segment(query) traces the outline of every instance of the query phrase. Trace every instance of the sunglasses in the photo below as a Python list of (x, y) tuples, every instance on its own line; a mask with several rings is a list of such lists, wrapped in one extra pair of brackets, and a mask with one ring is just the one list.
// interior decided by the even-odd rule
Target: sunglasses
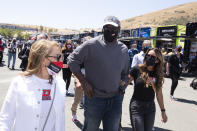
[(46, 57), (50, 57), (54, 58), (59, 62), (62, 57), (62, 61), (63, 59), (63, 55), (61, 54), (57, 54), (57, 56), (48, 56)]
[(147, 54), (146, 57), (149, 57), (156, 60), (158, 58), (155, 56)]

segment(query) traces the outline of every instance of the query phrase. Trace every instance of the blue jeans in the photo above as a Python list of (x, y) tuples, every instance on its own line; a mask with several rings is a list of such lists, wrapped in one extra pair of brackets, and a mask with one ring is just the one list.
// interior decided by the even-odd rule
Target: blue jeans
[(10, 62), (13, 56), (13, 59), (12, 68), (14, 68), (15, 64), (16, 57), (16, 53), (8, 53), (8, 66), (10, 66)]
[(84, 118), (85, 116), (83, 131), (99, 131), (99, 127), (102, 120), (103, 126), (103, 131), (118, 131), (120, 120), (121, 119), (122, 107), (123, 95), (120, 95), (120, 94), (110, 98), (103, 98), (95, 97), (89, 98), (86, 96), (85, 95), (84, 112)]

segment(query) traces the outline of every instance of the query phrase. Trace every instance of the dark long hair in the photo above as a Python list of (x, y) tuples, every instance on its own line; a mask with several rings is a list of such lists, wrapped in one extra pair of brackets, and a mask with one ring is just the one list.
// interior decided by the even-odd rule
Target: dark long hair
[[(73, 52), (73, 45), (71, 40), (67, 40), (64, 45), (62, 49), (62, 50), (66, 50), (68, 52)], [(68, 50), (67, 45), (71, 45), (71, 48), (69, 49)]]
[(162, 86), (164, 81), (163, 74), (163, 59), (162, 54), (160, 50), (156, 48), (151, 48), (153, 49), (150, 49), (146, 52), (143, 64), (140, 64), (139, 66), (141, 74), (142, 79), (145, 81), (148, 79), (148, 71), (145, 59), (146, 59), (147, 55), (149, 52), (149, 51), (153, 50), (155, 52), (158, 62), (155, 66), (154, 68), (154, 72), (156, 79), (155, 87), (157, 92)]

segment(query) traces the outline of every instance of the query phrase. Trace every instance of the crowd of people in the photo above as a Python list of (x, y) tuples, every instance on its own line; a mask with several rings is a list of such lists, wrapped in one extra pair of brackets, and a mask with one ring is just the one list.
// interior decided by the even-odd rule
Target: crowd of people
[[(3, 60), (3, 54), (6, 48), (7, 48), (7, 52), (8, 60), (7, 67), (12, 70), (15, 70), (15, 64), (17, 57), (22, 60), (21, 66), (19, 66), (23, 69), (21, 70), (25, 70), (26, 66), (27, 66), (27, 62), (26, 61), (28, 60), (24, 61), (25, 60), (23, 59), (28, 59), (29, 51), (31, 44), (31, 42), (30, 41), (26, 41), (28, 42), (18, 40), (15, 38), (10, 39), (6, 39), (1, 36), (0, 37), (0, 64), (1, 66), (5, 65)], [(27, 56), (24, 58), (25, 54)]]
[[(65, 96), (74, 96), (69, 90), (72, 75), (74, 77), (75, 87), (74, 101), (71, 108), (73, 122), (78, 122), (77, 115), (77, 107), (81, 101), (83, 105), (84, 111), (84, 120), (83, 131), (98, 131), (102, 121), (104, 131), (121, 131), (122, 104), (126, 88), (131, 84), (134, 88), (134, 92), (131, 96), (129, 108), (130, 114), (130, 119), (133, 131), (152, 131), (154, 124), (156, 109), (154, 99), (156, 98), (160, 108), (162, 121), (166, 123), (168, 119), (163, 99), (162, 89), (164, 77), (164, 73), (172, 79), (171, 92), (169, 93), (172, 100), (175, 100), (174, 93), (178, 83), (178, 79), (184, 66), (181, 53), (179, 46), (170, 53), (166, 53), (160, 49), (152, 48), (150, 40), (145, 40), (142, 45), (142, 50), (138, 51), (137, 44), (133, 44), (129, 50), (125, 44), (117, 40), (120, 29), (120, 22), (115, 16), (109, 16), (105, 18), (103, 26), (103, 34), (94, 38), (86, 37), (80, 46), (75, 48), (72, 41), (68, 40), (62, 45), (54, 41), (47, 40), (48, 36), (45, 34), (38, 35), (34, 44), (30, 43), (20, 44), (18, 56), (22, 61), (21, 66), (23, 72), (12, 81), (0, 113), (0, 131), (10, 131), (14, 124), (15, 131), (29, 131), (33, 130), (44, 131), (65, 131)], [(15, 65), (17, 46), (17, 41), (14, 39), (9, 41), (7, 45), (2, 47), (8, 47), (8, 69), (12, 58), (13, 60), (11, 69), (15, 69)], [(62, 70), (63, 79), (56, 75)], [(2, 50), (1, 41), (0, 43), (0, 51)], [(167, 54), (167, 59), (164, 58)]]

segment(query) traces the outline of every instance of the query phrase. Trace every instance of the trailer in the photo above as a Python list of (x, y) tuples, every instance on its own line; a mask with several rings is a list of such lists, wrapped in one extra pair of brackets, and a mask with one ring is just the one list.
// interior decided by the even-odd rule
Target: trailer
[(156, 39), (154, 39), (153, 46), (153, 47), (160, 48), (166, 48), (166, 49), (170, 48), (174, 48), (178, 45), (181, 45), (183, 49), (184, 48), (185, 38), (184, 38), (186, 31), (186, 26), (180, 25), (174, 25), (170, 26), (166, 26), (158, 27), (155, 29), (155, 33)]
[(185, 41), (185, 45), (184, 56), (190, 60), (191, 62), (192, 58), (195, 58), (193, 57), (197, 56), (197, 22), (195, 23), (188, 23), (186, 26), (186, 33), (187, 39)]

